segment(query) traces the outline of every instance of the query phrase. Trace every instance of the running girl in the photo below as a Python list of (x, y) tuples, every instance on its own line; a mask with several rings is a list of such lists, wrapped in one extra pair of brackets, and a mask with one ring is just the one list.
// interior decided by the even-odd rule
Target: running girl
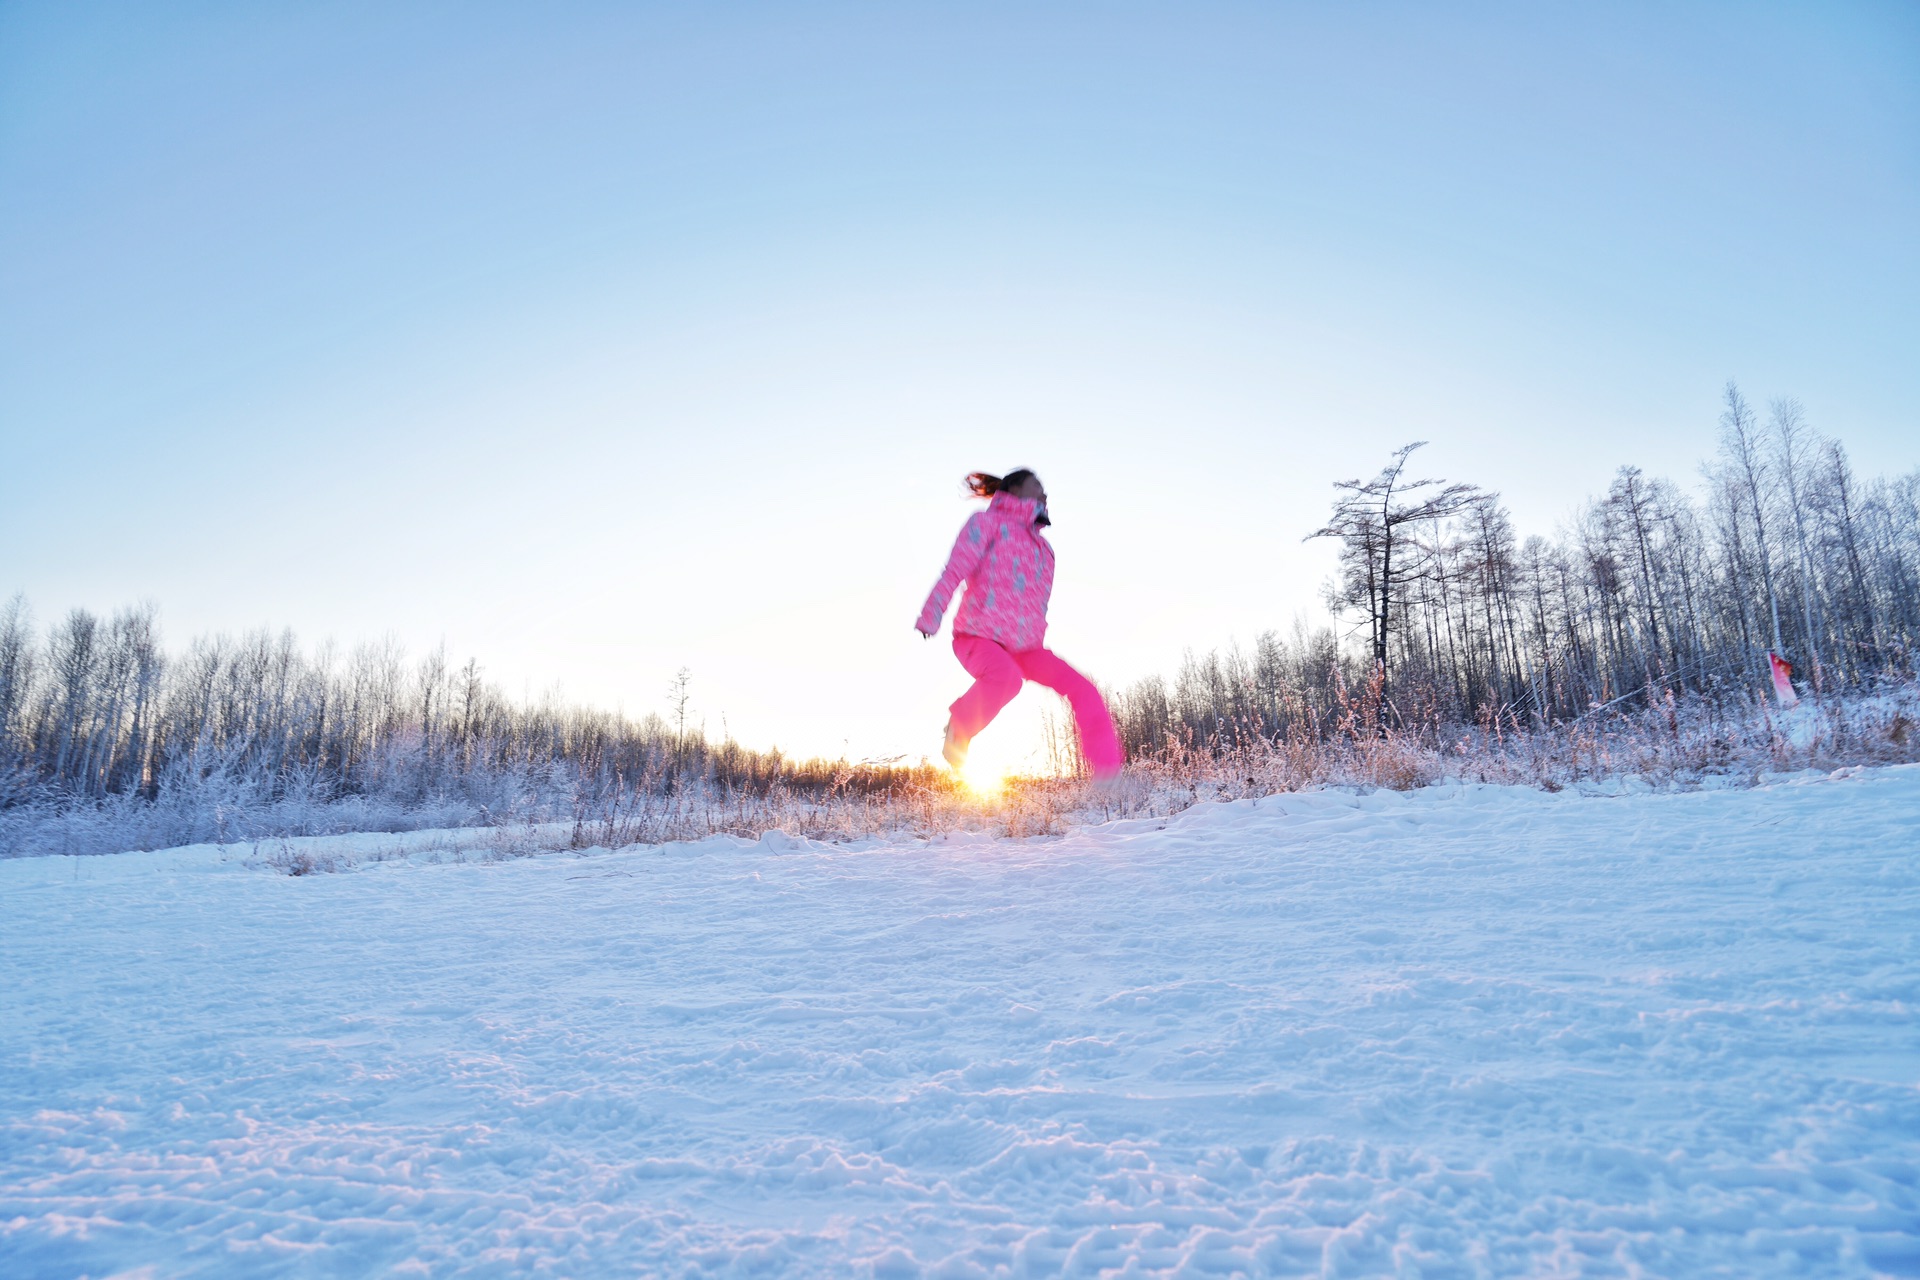
[(1095, 777), (1104, 780), (1118, 775), (1124, 759), (1111, 716), (1098, 690), (1086, 677), (1044, 647), (1046, 612), (1054, 576), (1054, 551), (1040, 531), (1049, 524), (1044, 486), (1030, 469), (1018, 469), (1002, 477), (976, 471), (966, 478), (970, 493), (991, 499), (987, 508), (974, 514), (961, 530), (947, 564), (926, 601), (915, 627), (924, 637), (932, 638), (955, 591), (965, 582), (968, 588), (954, 619), (953, 651), (976, 683), (951, 706), (942, 755), (955, 770), (964, 764), (969, 744), (1030, 679), (1063, 695), (1071, 706), (1084, 753)]

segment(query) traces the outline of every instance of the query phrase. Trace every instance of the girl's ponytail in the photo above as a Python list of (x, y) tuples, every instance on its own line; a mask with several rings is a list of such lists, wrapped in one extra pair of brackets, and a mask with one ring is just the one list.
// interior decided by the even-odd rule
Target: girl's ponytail
[(1022, 468), (1010, 472), (1003, 477), (984, 472), (971, 472), (963, 482), (967, 491), (975, 497), (990, 497), (999, 492), (1014, 490), (1035, 474), (1030, 469)]

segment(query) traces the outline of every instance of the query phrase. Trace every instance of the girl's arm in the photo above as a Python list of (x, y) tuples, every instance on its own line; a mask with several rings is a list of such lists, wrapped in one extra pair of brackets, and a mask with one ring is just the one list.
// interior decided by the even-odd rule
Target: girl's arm
[(988, 542), (986, 511), (981, 511), (970, 517), (958, 536), (946, 566), (936, 582), (924, 605), (916, 625), (919, 631), (929, 636), (938, 631), (943, 616), (959, 585), (978, 569)]

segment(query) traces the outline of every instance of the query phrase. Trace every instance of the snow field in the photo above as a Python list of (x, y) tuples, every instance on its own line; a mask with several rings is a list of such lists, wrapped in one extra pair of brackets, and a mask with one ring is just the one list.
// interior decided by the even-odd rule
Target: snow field
[(216, 849), (0, 863), (0, 1276), (724, 1275), (1028, 1276), (1037, 1275), (1920, 1275), (1920, 765), (1727, 791), (1601, 798), (1482, 786), (1365, 795), (1325, 792), (1201, 806), (1172, 819), (1113, 823), (1060, 838), (817, 845), (783, 836), (457, 866), (400, 861), (290, 878)]

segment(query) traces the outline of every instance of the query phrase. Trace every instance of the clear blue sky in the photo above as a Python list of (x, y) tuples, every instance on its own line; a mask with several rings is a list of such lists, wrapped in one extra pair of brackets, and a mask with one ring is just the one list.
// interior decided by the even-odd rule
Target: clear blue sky
[(683, 663), (711, 728), (799, 750), (928, 751), (964, 676), (910, 624), (961, 519), (960, 474), (1032, 464), (1053, 492), (1060, 563), (1053, 647), (1116, 683), (1316, 608), (1332, 548), (1299, 541), (1323, 516), (1332, 479), (1372, 471), (1393, 445), (1426, 437), (1429, 470), (1502, 489), (1523, 532), (1548, 531), (1625, 461), (1687, 482), (1712, 447), (1719, 387), (1734, 376), (1757, 398), (1790, 392), (1873, 473), (1920, 464), (1920, 10), (1909, 4), (583, 5), (10, 5), (0, 6), (0, 594), (26, 590), (40, 615), (154, 599), (170, 638), (267, 624), (346, 643), (392, 631), (416, 653), (442, 639), (509, 685), (649, 711)]

